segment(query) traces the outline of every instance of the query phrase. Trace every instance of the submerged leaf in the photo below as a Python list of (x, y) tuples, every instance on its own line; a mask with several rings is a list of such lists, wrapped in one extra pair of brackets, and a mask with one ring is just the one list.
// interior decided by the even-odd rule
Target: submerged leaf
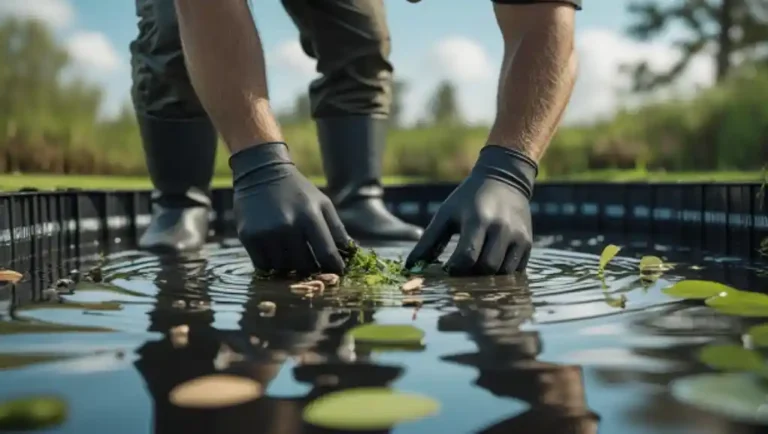
[(604, 248), (601, 254), (599, 261), (599, 272), (603, 271), (608, 263), (616, 256), (621, 249), (621, 247), (611, 244)]
[(18, 399), (11, 401), (0, 403), (0, 430), (5, 431), (14, 431), (37, 430), (59, 424), (66, 419), (68, 408), (66, 402), (59, 398), (47, 396), (41, 396), (39, 397), (31, 397)]
[(368, 344), (389, 345), (422, 345), (424, 338), (424, 332), (416, 327), (409, 325), (383, 324), (365, 324), (354, 328), (348, 332), (348, 335), (357, 342)]
[(747, 349), (737, 345), (730, 344), (706, 345), (698, 354), (698, 358), (701, 362), (714, 369), (725, 371), (759, 372), (765, 370), (765, 364), (761, 356), (758, 352)]
[(669, 287), (662, 290), (665, 294), (675, 297), (686, 299), (705, 299), (730, 293), (736, 293), (741, 291), (734, 288), (715, 282), (700, 280), (685, 280), (676, 283)]
[(426, 396), (396, 392), (387, 388), (353, 388), (331, 393), (323, 396), (308, 404), (303, 413), (303, 419), (309, 424), (333, 430), (384, 430), (389, 429), (400, 423), (418, 420), (431, 416), (439, 412), (440, 404), (436, 401)]
[(768, 317), (768, 296), (763, 294), (743, 291), (736, 291), (722, 294), (709, 298), (704, 302), (709, 306), (724, 314), (747, 317)]
[(768, 388), (752, 375), (741, 373), (730, 373), (726, 374), (704, 374), (681, 378), (673, 381), (670, 385), (672, 395), (678, 400), (708, 412), (724, 416), (740, 422), (754, 424), (768, 424), (768, 412), (764, 411), (768, 403)]

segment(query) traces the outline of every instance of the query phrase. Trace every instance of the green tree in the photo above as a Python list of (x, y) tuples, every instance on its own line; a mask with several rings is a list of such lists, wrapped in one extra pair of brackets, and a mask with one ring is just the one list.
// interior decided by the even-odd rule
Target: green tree
[(677, 62), (667, 71), (653, 71), (646, 61), (635, 65), (628, 65), (624, 68), (633, 74), (635, 92), (649, 91), (671, 83), (678, 78), (695, 56), (702, 54), (713, 48), (716, 68), (716, 82), (721, 82), (727, 77), (740, 56), (754, 59), (759, 54), (756, 50), (768, 40), (768, 22), (761, 18), (759, 13), (760, 7), (754, 6), (762, 0), (676, 0), (672, 1), (644, 0), (635, 0), (630, 2), (628, 10), (635, 20), (628, 28), (628, 34), (638, 40), (645, 41), (656, 38), (674, 26), (682, 26), (686, 31), (684, 36), (673, 43), (681, 54)]
[(430, 101), (430, 106), (431, 122), (434, 124), (457, 124), (462, 122), (462, 117), (459, 108), (456, 86), (449, 81), (444, 81), (439, 83), (433, 96)]

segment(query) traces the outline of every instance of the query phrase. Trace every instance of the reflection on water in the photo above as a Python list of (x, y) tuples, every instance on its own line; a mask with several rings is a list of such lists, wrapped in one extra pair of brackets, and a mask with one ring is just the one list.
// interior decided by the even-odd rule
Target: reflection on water
[[(755, 431), (680, 404), (671, 398), (665, 385), (682, 375), (707, 370), (694, 360), (695, 351), (717, 338), (737, 336), (745, 325), (741, 319), (717, 315), (707, 308), (669, 299), (659, 289), (685, 277), (714, 279), (746, 289), (763, 281), (743, 268), (711, 262), (683, 263), (652, 285), (641, 282), (632, 250), (627, 248), (609, 265), (604, 284), (595, 277), (599, 243), (588, 241), (538, 245), (526, 276), (467, 279), (429, 278), (420, 294), (405, 296), (396, 289), (366, 290), (350, 287), (311, 298), (291, 292), (285, 282), (251, 282), (251, 267), (244, 252), (230, 243), (214, 245), (197, 256), (174, 261), (132, 251), (112, 255), (102, 269), (106, 283), (97, 285), (80, 282), (70, 294), (64, 291), (60, 301), (39, 302), (44, 292), (35, 286), (36, 302), (11, 303), (6, 295), (0, 328), (0, 400), (30, 394), (57, 394), (67, 398), (71, 408), (67, 421), (52, 432), (89, 433), (285, 433), (324, 432), (302, 423), (300, 414), (308, 402), (329, 392), (363, 386), (382, 386), (429, 395), (442, 403), (438, 416), (394, 427), (390, 432), (509, 433), (743, 433)], [(215, 372), (255, 379), (264, 386), (264, 397), (236, 406), (217, 410), (194, 410), (171, 405), (168, 394), (179, 384)], [(422, 351), (378, 351), (352, 346), (343, 338), (352, 327), (370, 322), (412, 324), (427, 333)], [(407, 254), (409, 246), (376, 247), (380, 254), (392, 258)], [(15, 301), (28, 299), (33, 280), (17, 287)], [(273, 302), (277, 307), (271, 315), (258, 308), (262, 302)], [(622, 295), (627, 298), (624, 309), (609, 301)]]

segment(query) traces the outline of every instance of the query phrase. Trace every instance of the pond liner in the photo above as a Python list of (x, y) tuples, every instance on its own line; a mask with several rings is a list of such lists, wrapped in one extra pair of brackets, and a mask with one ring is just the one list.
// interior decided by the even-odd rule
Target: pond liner
[[(768, 236), (768, 206), (762, 185), (757, 183), (643, 183), (544, 182), (537, 184), (531, 207), (536, 235), (572, 233), (603, 235), (610, 240), (623, 237), (640, 237), (647, 242), (682, 247), (724, 256), (751, 259), (758, 258), (761, 241)], [(118, 191), (68, 189), (47, 192), (26, 190), (0, 193), (0, 267), (11, 267), (12, 263), (20, 261), (39, 266), (61, 258), (72, 258), (132, 246), (149, 222), (151, 206), (149, 190)], [(385, 190), (385, 201), (389, 209), (403, 220), (425, 226), (457, 184), (435, 184), (388, 186)], [(212, 235), (233, 235), (232, 189), (214, 189), (212, 193)]]

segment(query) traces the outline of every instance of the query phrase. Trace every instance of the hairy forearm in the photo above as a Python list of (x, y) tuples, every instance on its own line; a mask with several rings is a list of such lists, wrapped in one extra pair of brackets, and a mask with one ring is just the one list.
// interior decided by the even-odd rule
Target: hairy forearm
[(536, 161), (540, 160), (556, 131), (571, 95), (576, 77), (577, 61), (574, 48), (574, 12), (572, 7), (549, 3), (521, 6), (499, 5), (495, 7), (498, 22), (504, 36), (505, 52), (499, 83), (496, 118), (487, 143), (504, 146), (521, 151)]
[(181, 38), (186, 62), (192, 84), (201, 102), (212, 121), (232, 152), (265, 142), (283, 141), (281, 131), (269, 104), (262, 44), (246, 2), (242, 0), (175, 0)]

